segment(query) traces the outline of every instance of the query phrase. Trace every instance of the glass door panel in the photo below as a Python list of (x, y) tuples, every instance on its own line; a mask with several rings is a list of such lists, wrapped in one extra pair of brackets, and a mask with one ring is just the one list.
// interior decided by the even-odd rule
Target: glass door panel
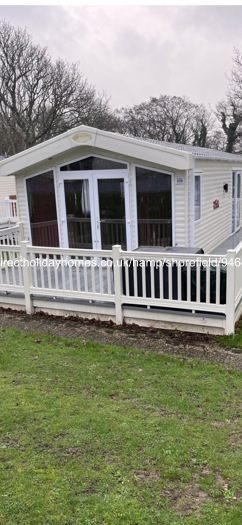
[(64, 186), (66, 210), (67, 228), (69, 244), (70, 248), (88, 248), (92, 249), (92, 240), (91, 217), (89, 185), (89, 181), (85, 179), (79, 179), (75, 180), (64, 180)]
[(172, 246), (172, 184), (170, 175), (153, 171), (143, 168), (136, 168), (137, 211), (138, 227), (138, 246)]
[(122, 245), (122, 249), (126, 249), (127, 242), (126, 239), (126, 229), (125, 206), (124, 179), (120, 178), (110, 179), (98, 179), (98, 190), (99, 212), (100, 233), (102, 249), (110, 249), (113, 245), (118, 244)]

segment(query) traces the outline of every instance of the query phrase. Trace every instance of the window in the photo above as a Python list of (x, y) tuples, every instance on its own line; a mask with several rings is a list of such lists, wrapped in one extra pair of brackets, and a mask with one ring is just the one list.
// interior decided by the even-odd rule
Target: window
[(53, 172), (50, 171), (39, 175), (31, 177), (26, 180), (30, 222), (32, 239), (32, 244), (35, 246), (59, 247), (59, 242), (56, 205), (55, 197), (54, 178)]
[(172, 246), (172, 184), (171, 175), (142, 168), (136, 167), (136, 174), (137, 208), (138, 230), (138, 242), (139, 246)]
[(237, 172), (233, 172), (232, 181), (232, 233), (234, 233), (240, 226), (240, 219), (241, 215), (240, 211), (241, 205), (241, 173)]
[(201, 219), (201, 175), (195, 175), (194, 178), (194, 207), (195, 221), (197, 221)]
[(98, 157), (91, 156), (86, 158), (78, 160), (67, 165), (61, 167), (59, 171), (71, 171), (102, 170), (125, 169), (127, 169), (127, 165), (119, 162)]

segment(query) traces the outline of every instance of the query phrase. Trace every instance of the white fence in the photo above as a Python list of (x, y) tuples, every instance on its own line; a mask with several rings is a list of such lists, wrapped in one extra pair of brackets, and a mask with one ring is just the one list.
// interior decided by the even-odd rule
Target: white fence
[(11, 245), (9, 246), (16, 245), (20, 245), (20, 243), (23, 239), (23, 227), (22, 223), (19, 223), (14, 226), (4, 228), (0, 228), (0, 245)]
[(242, 251), (242, 242), (233, 250), (228, 250), (227, 255), (227, 273), (228, 277), (227, 298), (227, 302), (228, 306), (227, 313), (228, 320), (227, 325), (228, 325), (227, 329), (229, 333), (234, 331), (234, 326), (235, 322), (239, 319), (242, 313)]
[(55, 302), (69, 301), (65, 309), (73, 312), (73, 305), (78, 302), (78, 313), (88, 311), (84, 307), (87, 303), (89, 313), (94, 317), (98, 307), (100, 312), (109, 304), (110, 315), (118, 325), (131, 318), (140, 324), (156, 324), (165, 318), (176, 327), (176, 322), (183, 323), (185, 329), (189, 330), (192, 322), (197, 331), (214, 331), (218, 326), (223, 333), (233, 333), (235, 324), (242, 312), (242, 274), (241, 269), (242, 243), (234, 250), (230, 250), (224, 258), (208, 255), (197, 255), (125, 252), (118, 246), (114, 246), (112, 250), (106, 251), (34, 247), (29, 245), (27, 241), (22, 241), (19, 246), (12, 242), (8, 244), (0, 241), (1, 272), (0, 277), (0, 293), (9, 295), (5, 299), (5, 304), (15, 302), (11, 298), (12, 293), (23, 294), (23, 303), (27, 313), (33, 313), (40, 298), (44, 301), (45, 309), (50, 313), (56, 309)]
[(8, 221), (15, 222), (18, 220), (17, 201), (16, 199), (7, 199), (7, 198), (3, 200), (0, 200), (0, 221), (3, 222)]

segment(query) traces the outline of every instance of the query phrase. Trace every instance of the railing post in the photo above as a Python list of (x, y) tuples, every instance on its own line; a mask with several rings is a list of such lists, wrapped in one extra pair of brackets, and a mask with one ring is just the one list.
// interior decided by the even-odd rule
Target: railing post
[(121, 259), (121, 246), (119, 245), (114, 245), (112, 248), (113, 269), (114, 279), (114, 290), (115, 302), (116, 324), (119, 324), (117, 325), (123, 324), (122, 299), (121, 301), (122, 291), (122, 268), (120, 263), (119, 262)]
[(19, 227), (19, 243), (24, 240), (24, 230), (23, 223), (21, 222), (17, 224), (17, 227)]
[(227, 265), (227, 269), (226, 292), (226, 326), (225, 331), (226, 335), (234, 333), (235, 323), (235, 274), (236, 268), (235, 264), (236, 252), (233, 250), (228, 250), (226, 255)]
[(29, 246), (29, 245), (28, 241), (21, 241), (20, 244), (20, 254), (22, 262), (23, 274), (24, 295), (25, 297), (25, 305), (26, 313), (30, 315), (34, 313), (33, 303), (30, 292), (31, 272), (31, 268), (29, 264), (30, 260), (30, 254), (28, 250)]

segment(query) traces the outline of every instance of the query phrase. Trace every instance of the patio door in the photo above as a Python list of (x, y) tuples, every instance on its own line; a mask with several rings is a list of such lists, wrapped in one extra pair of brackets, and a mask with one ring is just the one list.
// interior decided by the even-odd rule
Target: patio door
[(96, 222), (96, 243), (97, 249), (111, 249), (112, 246), (119, 243), (123, 249), (127, 250), (127, 236), (129, 229), (130, 220), (129, 219), (129, 208), (127, 205), (128, 200), (127, 189), (127, 179), (116, 174), (114, 178), (112, 174), (107, 178), (99, 175), (94, 177), (94, 187)]
[(241, 173), (237, 172), (233, 172), (232, 185), (232, 233), (236, 232), (239, 229), (240, 225), (240, 218), (241, 212), (240, 214), (241, 204)]
[(90, 185), (88, 178), (80, 178), (78, 179), (64, 180), (64, 195), (66, 215), (66, 220), (64, 217), (62, 220), (66, 227), (65, 236), (68, 240), (68, 247), (75, 248), (92, 249), (93, 239), (93, 235), (91, 219)]
[(62, 184), (61, 198), (63, 214), (62, 219), (64, 239), (64, 246), (72, 248), (101, 249), (110, 249), (115, 244), (120, 244), (123, 249), (130, 249), (130, 226), (129, 193), (128, 175), (127, 170), (119, 170), (104, 172), (99, 171), (75, 172), (61, 174)]

